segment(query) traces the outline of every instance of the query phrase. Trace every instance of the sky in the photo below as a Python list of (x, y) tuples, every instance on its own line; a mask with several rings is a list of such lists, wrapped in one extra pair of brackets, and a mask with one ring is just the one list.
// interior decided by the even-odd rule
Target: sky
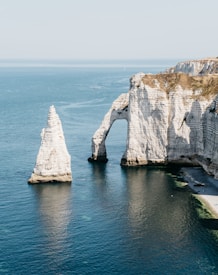
[(0, 0), (0, 59), (118, 59), (136, 59), (183, 58), (191, 59), (218, 56), (218, 0), (212, 0), (87, 0)]

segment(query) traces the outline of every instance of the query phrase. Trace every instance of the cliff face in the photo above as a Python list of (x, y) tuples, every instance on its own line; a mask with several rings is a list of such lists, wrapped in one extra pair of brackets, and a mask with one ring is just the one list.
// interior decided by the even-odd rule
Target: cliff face
[[(194, 165), (201, 164), (207, 172), (218, 177), (218, 120), (217, 116), (218, 92), (218, 75), (207, 73), (216, 71), (217, 65), (216, 59), (192, 61), (177, 65), (164, 73), (154, 75), (150, 74), (138, 74), (132, 77), (130, 81), (130, 89), (128, 94), (126, 94), (126, 100), (130, 99), (125, 105), (125, 118), (128, 122), (127, 146), (125, 151), (121, 160), (121, 165), (130, 166), (153, 164), (159, 164), (176, 163)], [(100, 127), (94, 135), (92, 141), (92, 156), (89, 160), (105, 160), (107, 156), (105, 146), (103, 150), (99, 150), (99, 144), (105, 144), (106, 135), (98, 135), (104, 129), (103, 125), (110, 125), (107, 129), (107, 134), (112, 124), (110, 117), (106, 115)], [(113, 104), (109, 112), (110, 114), (117, 111)], [(122, 110), (121, 106), (117, 109)]]
[(39, 149), (35, 166), (31, 177), (28, 181), (29, 183), (50, 182), (72, 182), (71, 165), (71, 158), (67, 150), (63, 131), (61, 122), (55, 110), (54, 106), (50, 106), (48, 117), (47, 127), (42, 129), (41, 136), (41, 145)]
[(204, 138), (203, 143), (204, 151), (200, 158), (199, 157), (199, 162), (204, 169), (209, 174), (214, 175), (218, 180), (218, 96), (216, 97), (215, 97), (213, 101), (208, 107), (203, 115), (203, 134)]
[(166, 71), (169, 73), (175, 73), (182, 72), (187, 74), (196, 75), (209, 74), (213, 74), (218, 73), (218, 58), (206, 58), (208, 59), (196, 60), (187, 61), (178, 63), (176, 66)]

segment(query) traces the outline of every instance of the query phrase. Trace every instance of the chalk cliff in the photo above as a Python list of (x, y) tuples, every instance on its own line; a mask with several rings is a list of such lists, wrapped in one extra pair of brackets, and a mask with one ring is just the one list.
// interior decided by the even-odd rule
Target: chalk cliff
[(218, 73), (218, 58), (209, 58), (205, 59), (197, 60), (192, 60), (181, 62), (179, 62), (176, 66), (169, 69), (165, 72), (172, 73), (176, 73), (181, 72), (186, 73), (192, 75), (212, 74)]
[(121, 165), (129, 166), (176, 163), (188, 165), (202, 165), (207, 172), (218, 177), (218, 119), (217, 115), (218, 103), (218, 80), (217, 69), (218, 59), (206, 59), (202, 60), (190, 61), (180, 63), (163, 73), (153, 75), (140, 73), (133, 76), (130, 80), (130, 91), (125, 95), (121, 95), (125, 100), (125, 105), (119, 98), (113, 103), (111, 108), (105, 117), (101, 125), (92, 138), (92, 157), (88, 160), (97, 161), (103, 161), (107, 159), (105, 144), (105, 140), (114, 120), (119, 118), (123, 118), (127, 119), (128, 123), (127, 146), (121, 160)]
[(30, 179), (29, 178), (28, 183), (51, 182), (72, 182), (71, 163), (71, 158), (68, 152), (66, 145), (63, 131), (61, 122), (57, 113), (54, 106), (51, 106), (49, 110), (48, 117), (47, 127), (42, 129), (41, 136), (41, 145), (37, 157), (36, 164)]

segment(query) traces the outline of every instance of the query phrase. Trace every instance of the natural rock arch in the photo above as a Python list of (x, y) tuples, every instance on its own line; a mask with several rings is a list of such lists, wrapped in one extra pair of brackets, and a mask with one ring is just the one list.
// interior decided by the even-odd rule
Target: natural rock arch
[(92, 155), (88, 160), (91, 162), (108, 162), (105, 142), (109, 132), (114, 122), (115, 121), (119, 119), (124, 119), (128, 120), (128, 111), (129, 95), (130, 94), (126, 93), (125, 94), (121, 94), (113, 103), (111, 107), (105, 116), (99, 128), (95, 133), (92, 138)]
[(105, 145), (105, 140), (113, 122), (117, 119), (127, 119), (128, 123), (126, 149), (120, 163), (123, 166), (137, 166), (163, 164), (200, 165), (210, 174), (218, 178), (218, 88), (218, 59), (205, 59), (203, 60), (190, 61), (180, 63), (166, 72), (153, 75), (140, 73), (133, 76), (130, 80), (130, 89), (128, 94), (121, 95), (113, 104), (111, 108), (105, 117), (100, 127), (93, 136), (92, 143), (92, 157), (88, 160), (93, 161), (107, 161), (107, 157)]

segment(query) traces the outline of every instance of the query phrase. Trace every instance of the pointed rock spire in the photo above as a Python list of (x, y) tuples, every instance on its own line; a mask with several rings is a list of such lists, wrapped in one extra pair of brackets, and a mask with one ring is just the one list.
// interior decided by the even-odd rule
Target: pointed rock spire
[(42, 129), (41, 136), (41, 145), (38, 154), (34, 170), (28, 182), (29, 184), (44, 182), (72, 182), (71, 162), (71, 158), (68, 152), (66, 145), (63, 131), (61, 122), (57, 113), (54, 106), (52, 105), (49, 110), (48, 117), (47, 127)]

